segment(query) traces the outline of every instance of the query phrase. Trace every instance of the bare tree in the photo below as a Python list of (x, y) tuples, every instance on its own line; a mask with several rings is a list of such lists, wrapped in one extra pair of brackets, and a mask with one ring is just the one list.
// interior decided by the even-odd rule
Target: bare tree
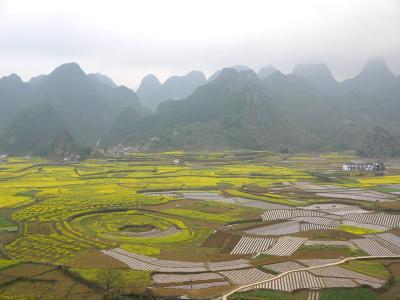
[(112, 269), (104, 269), (102, 270), (101, 270), (97, 273), (97, 277), (98, 281), (104, 285), (107, 290), (110, 290), (116, 287), (120, 282), (122, 278), (122, 274), (118, 270)]

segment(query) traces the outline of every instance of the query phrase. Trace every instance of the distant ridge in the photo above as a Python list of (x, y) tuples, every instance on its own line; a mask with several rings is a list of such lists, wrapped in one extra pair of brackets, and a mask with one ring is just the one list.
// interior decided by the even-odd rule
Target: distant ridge
[(260, 79), (264, 79), (271, 75), (277, 71), (278, 71), (274, 66), (268, 65), (270, 66), (264, 67), (257, 73), (257, 74)]
[[(0, 150), (9, 153), (44, 153), (44, 149), (54, 141), (73, 141), (66, 144), (80, 146), (91, 146), (101, 140), (101, 148), (123, 143), (136, 146), (140, 149), (186, 149), (190, 150), (209, 149), (268, 149), (278, 151), (311, 151), (356, 149), (364, 141), (368, 133), (377, 141), (387, 142), (389, 136), (400, 141), (400, 78), (391, 72), (383, 58), (374, 58), (366, 62), (358, 75), (342, 82), (336, 81), (326, 64), (307, 63), (296, 66), (291, 74), (284, 74), (271, 66), (264, 67), (257, 73), (245, 66), (240, 65), (220, 70), (207, 80), (202, 72), (193, 71), (183, 76), (171, 76), (162, 85), (154, 75), (144, 77), (137, 93), (126, 87), (117, 85), (108, 77), (99, 73), (86, 74), (77, 63), (67, 63), (56, 68), (50, 74), (33, 77), (29, 83), (23, 82), (18, 75), (14, 74), (0, 78)], [(400, 153), (388, 145), (386, 153)], [(63, 137), (57, 138), (58, 132), (64, 132)], [(374, 132), (376, 127), (383, 128)]]
[(202, 72), (198, 71), (193, 71), (183, 76), (174, 76), (170, 77), (160, 86), (158, 80), (154, 75), (149, 75), (144, 78), (138, 90), (139, 95), (141, 95), (141, 99), (144, 106), (154, 111), (159, 104), (167, 100), (173, 99), (177, 100), (182, 99), (188, 96), (198, 87), (206, 82), (206, 78)]
[(337, 88), (338, 83), (333, 76), (327, 65), (322, 63), (318, 64), (309, 63), (307, 64), (301, 64), (296, 66), (293, 71), (293, 74), (298, 76), (303, 77), (309, 80), (319, 89), (324, 92), (333, 92), (333, 90)]
[(99, 73), (92, 73), (87, 76), (92, 80), (96, 80), (103, 84), (107, 85), (113, 88), (116, 88), (117, 86), (113, 80), (107, 76)]
[[(5, 111), (9, 117), (3, 125), (2, 132), (3, 138), (1, 148), (6, 148), (8, 152), (25, 153), (43, 152), (42, 145), (48, 145), (54, 137), (55, 132), (48, 131), (47, 127), (57, 130), (64, 128), (68, 131), (76, 142), (81, 145), (90, 145), (106, 134), (115, 118), (127, 107), (131, 107), (137, 110), (139, 114), (146, 112), (141, 105), (139, 99), (133, 91), (125, 87), (115, 87), (105, 76), (95, 75), (87, 76), (77, 63), (67, 63), (56, 68), (48, 75), (44, 75), (31, 79), (32, 84), (22, 82), (19, 77), (12, 75), (11, 80), (3, 77), (0, 81), (0, 97), (3, 107), (7, 107)], [(35, 137), (30, 143), (31, 137)]]

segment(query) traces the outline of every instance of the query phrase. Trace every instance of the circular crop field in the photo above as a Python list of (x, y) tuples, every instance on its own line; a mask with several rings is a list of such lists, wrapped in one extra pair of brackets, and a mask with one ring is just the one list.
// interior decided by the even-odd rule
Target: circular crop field
[(175, 241), (183, 241), (190, 238), (192, 234), (183, 222), (178, 219), (164, 216), (154, 213), (146, 212), (135, 210), (120, 212), (111, 212), (95, 213), (77, 217), (71, 221), (71, 226), (88, 238), (92, 238), (110, 240), (117, 242), (122, 242), (126, 243), (133, 242), (156, 242), (159, 240), (164, 242)]

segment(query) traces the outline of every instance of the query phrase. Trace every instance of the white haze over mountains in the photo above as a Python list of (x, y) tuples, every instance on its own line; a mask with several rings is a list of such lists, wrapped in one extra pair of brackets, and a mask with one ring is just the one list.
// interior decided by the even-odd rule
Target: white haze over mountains
[(76, 61), (88, 72), (100, 72), (109, 76), (118, 83), (137, 89), (142, 77), (150, 73), (154, 74), (162, 81), (172, 75), (183, 75), (192, 70), (202, 70), (208, 77), (215, 71), (224, 67), (241, 64), (246, 65), (257, 71), (270, 63), (283, 72), (291, 72), (295, 65), (304, 62), (326, 63), (338, 81), (358, 74), (365, 61), (374, 56), (383, 56), (394, 73), (400, 74), (400, 0), (275, 0), (204, 0), (200, 1), (168, 0), (125, 1), (121, 0), (106, 1), (84, 0), (0, 0), (0, 76), (17, 73), (27, 80), (39, 74), (47, 73), (62, 63)]

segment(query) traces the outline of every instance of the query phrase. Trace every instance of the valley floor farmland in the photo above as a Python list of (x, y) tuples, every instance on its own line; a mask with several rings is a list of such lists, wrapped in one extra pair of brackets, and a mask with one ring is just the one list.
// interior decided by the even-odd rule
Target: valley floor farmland
[[(388, 173), (379, 176), (372, 173), (349, 173), (341, 171), (341, 163), (357, 158), (348, 154), (295, 155), (285, 156), (261, 152), (186, 153), (182, 152), (154, 153), (136, 153), (126, 157), (93, 158), (76, 164), (60, 164), (36, 158), (11, 158), (0, 166), (0, 233), (2, 258), (0, 262), (0, 298), (36, 297), (42, 299), (100, 299), (109, 294), (119, 294), (129, 298), (140, 293), (143, 297), (164, 296), (180, 296), (217, 298), (237, 290), (228, 298), (247, 299), (262, 296), (280, 299), (327, 299), (333, 294), (367, 295), (373, 299), (386, 299), (398, 289), (400, 254), (400, 170), (397, 162), (388, 162)], [(345, 258), (357, 258), (349, 262)]]

